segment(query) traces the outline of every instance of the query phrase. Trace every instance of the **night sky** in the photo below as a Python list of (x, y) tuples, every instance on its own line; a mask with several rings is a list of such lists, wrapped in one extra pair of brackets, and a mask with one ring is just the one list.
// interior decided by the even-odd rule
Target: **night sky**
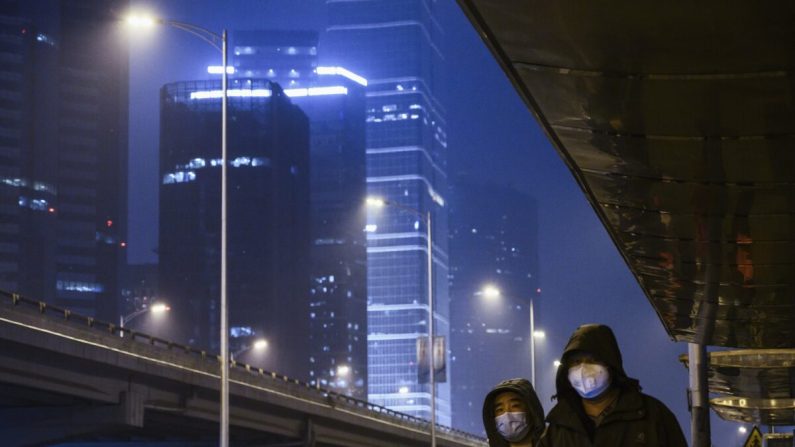
[[(551, 409), (555, 368), (552, 364), (562, 350), (570, 333), (581, 323), (601, 322), (613, 327), (623, 352), (625, 368), (629, 375), (639, 379), (644, 391), (662, 400), (674, 411), (689, 439), (689, 416), (686, 399), (687, 371), (676, 359), (688, 346), (672, 342), (573, 177), (453, 0), (439, 0), (446, 33), (445, 51), (447, 79), (444, 95), (448, 116), (449, 174), (465, 171), (485, 181), (510, 185), (538, 199), (541, 297), (536, 299), (536, 327), (545, 330), (548, 337), (537, 345), (538, 394), (547, 410)], [(128, 258), (131, 263), (155, 262), (157, 241), (158, 139), (158, 89), (167, 82), (208, 78), (206, 66), (220, 64), (220, 52), (192, 36), (172, 28), (159, 27), (130, 35), (130, 181)], [(146, 9), (158, 16), (193, 23), (213, 30), (266, 29), (323, 29), (324, 21), (323, 2), (314, 0), (249, 0), (205, 1), (170, 0), (166, 1), (134, 1), (135, 9)], [(722, 423), (713, 415), (713, 444), (722, 446), (741, 445), (736, 424)]]

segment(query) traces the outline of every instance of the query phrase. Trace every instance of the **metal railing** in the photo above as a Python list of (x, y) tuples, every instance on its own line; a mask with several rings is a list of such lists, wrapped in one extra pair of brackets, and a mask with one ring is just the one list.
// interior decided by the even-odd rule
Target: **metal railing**
[[(51, 317), (57, 317), (62, 320), (96, 331), (127, 340), (137, 341), (172, 352), (179, 352), (204, 360), (222, 362), (221, 356), (178, 343), (153, 336), (111, 323), (86, 316), (40, 301), (29, 299), (18, 294), (0, 290), (0, 302), (7, 300), (10, 304)], [(331, 408), (337, 408), (341, 405), (348, 409), (367, 411), (366, 416), (378, 416), (386, 422), (398, 422), (407, 423), (417, 429), (428, 430), (431, 423), (425, 419), (403, 413), (331, 390), (280, 374), (230, 359), (230, 369), (238, 374), (247, 374), (254, 380), (269, 380), (271, 384), (276, 383), (289, 384), (305, 390), (317, 401), (324, 403)], [(469, 442), (479, 445), (485, 445), (487, 439), (459, 430), (437, 424), (436, 430), (456, 440)]]

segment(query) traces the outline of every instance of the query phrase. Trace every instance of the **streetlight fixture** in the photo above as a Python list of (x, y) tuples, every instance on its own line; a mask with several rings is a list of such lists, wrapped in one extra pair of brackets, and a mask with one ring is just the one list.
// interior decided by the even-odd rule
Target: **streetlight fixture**
[(230, 355), (230, 360), (235, 362), (235, 358), (251, 350), (261, 351), (265, 350), (268, 346), (268, 341), (265, 339), (258, 339), (253, 343), (249, 345), (245, 345)]
[(131, 15), (126, 20), (129, 25), (139, 27), (151, 27), (155, 25), (168, 25), (187, 32), (201, 39), (220, 51), (222, 58), (221, 134), (221, 229), (220, 316), (220, 325), (221, 363), (221, 375), (220, 447), (229, 447), (229, 363), (227, 286), (227, 132), (228, 68), (227, 53), (228, 38), (226, 28), (219, 34), (199, 26), (183, 22), (135, 15)]
[[(535, 339), (537, 338), (542, 339), (546, 337), (545, 331), (535, 330), (534, 317), (534, 305), (532, 295), (529, 302), (530, 334), (530, 347), (531, 369), (531, 384), (535, 389), (536, 383)], [(501, 298), (501, 291), (495, 285), (487, 284), (477, 293), (490, 300)]]
[[(433, 340), (434, 334), (434, 311), (433, 288), (433, 264), (432, 241), (432, 223), (430, 211), (424, 213), (414, 208), (406, 206), (396, 202), (377, 197), (366, 197), (366, 204), (369, 206), (379, 208), (386, 206), (391, 206), (408, 213), (413, 214), (424, 220), (426, 228), (426, 234), (427, 244), (426, 248), (427, 254), (428, 302), (429, 316), (428, 335), (429, 379), (431, 390), (431, 425), (430, 429), (431, 447), (436, 447), (436, 390), (435, 381), (434, 346)], [(402, 394), (405, 387), (401, 387), (400, 391)]]
[[(121, 315), (119, 321), (119, 327), (122, 329), (134, 319), (148, 312), (155, 314), (161, 314), (166, 312), (171, 309), (167, 304), (161, 303), (156, 303), (151, 306), (145, 307), (131, 313), (127, 315)], [(120, 334), (120, 336), (123, 336), (123, 330)]]

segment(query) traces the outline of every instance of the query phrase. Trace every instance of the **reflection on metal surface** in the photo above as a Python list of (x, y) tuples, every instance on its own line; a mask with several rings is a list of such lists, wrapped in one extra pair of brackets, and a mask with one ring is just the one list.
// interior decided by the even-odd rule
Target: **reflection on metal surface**
[[(708, 380), (710, 393), (723, 395), (711, 400), (712, 407), (722, 418), (733, 421), (772, 425), (791, 425), (795, 423), (795, 349), (755, 349), (753, 350), (734, 350), (710, 352), (709, 357)], [(679, 360), (687, 367), (687, 355), (682, 355)]]
[(795, 2), (764, 9), (748, 2), (730, 1), (719, 8), (698, 2), (671, 8), (665, 4), (623, 2), (608, 9), (600, 3), (485, 0), (458, 0), (580, 184), (670, 334), (676, 340), (723, 346), (757, 348), (795, 348), (795, 195), (795, 26)]
[(726, 420), (749, 423), (769, 425), (795, 425), (795, 402), (791, 399), (782, 401), (773, 399), (727, 398), (715, 398), (710, 400), (710, 404), (720, 417)]

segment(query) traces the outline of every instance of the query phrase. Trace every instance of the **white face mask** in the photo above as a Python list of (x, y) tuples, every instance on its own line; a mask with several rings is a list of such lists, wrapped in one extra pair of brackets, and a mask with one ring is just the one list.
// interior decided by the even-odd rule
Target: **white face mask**
[(495, 417), (495, 421), (498, 432), (509, 442), (515, 442), (520, 441), (526, 436), (529, 431), (525, 412), (506, 412), (499, 416)]
[(569, 369), (568, 378), (570, 383), (580, 396), (586, 399), (592, 399), (597, 397), (603, 393), (610, 385), (610, 377), (607, 367), (597, 364), (583, 363)]

